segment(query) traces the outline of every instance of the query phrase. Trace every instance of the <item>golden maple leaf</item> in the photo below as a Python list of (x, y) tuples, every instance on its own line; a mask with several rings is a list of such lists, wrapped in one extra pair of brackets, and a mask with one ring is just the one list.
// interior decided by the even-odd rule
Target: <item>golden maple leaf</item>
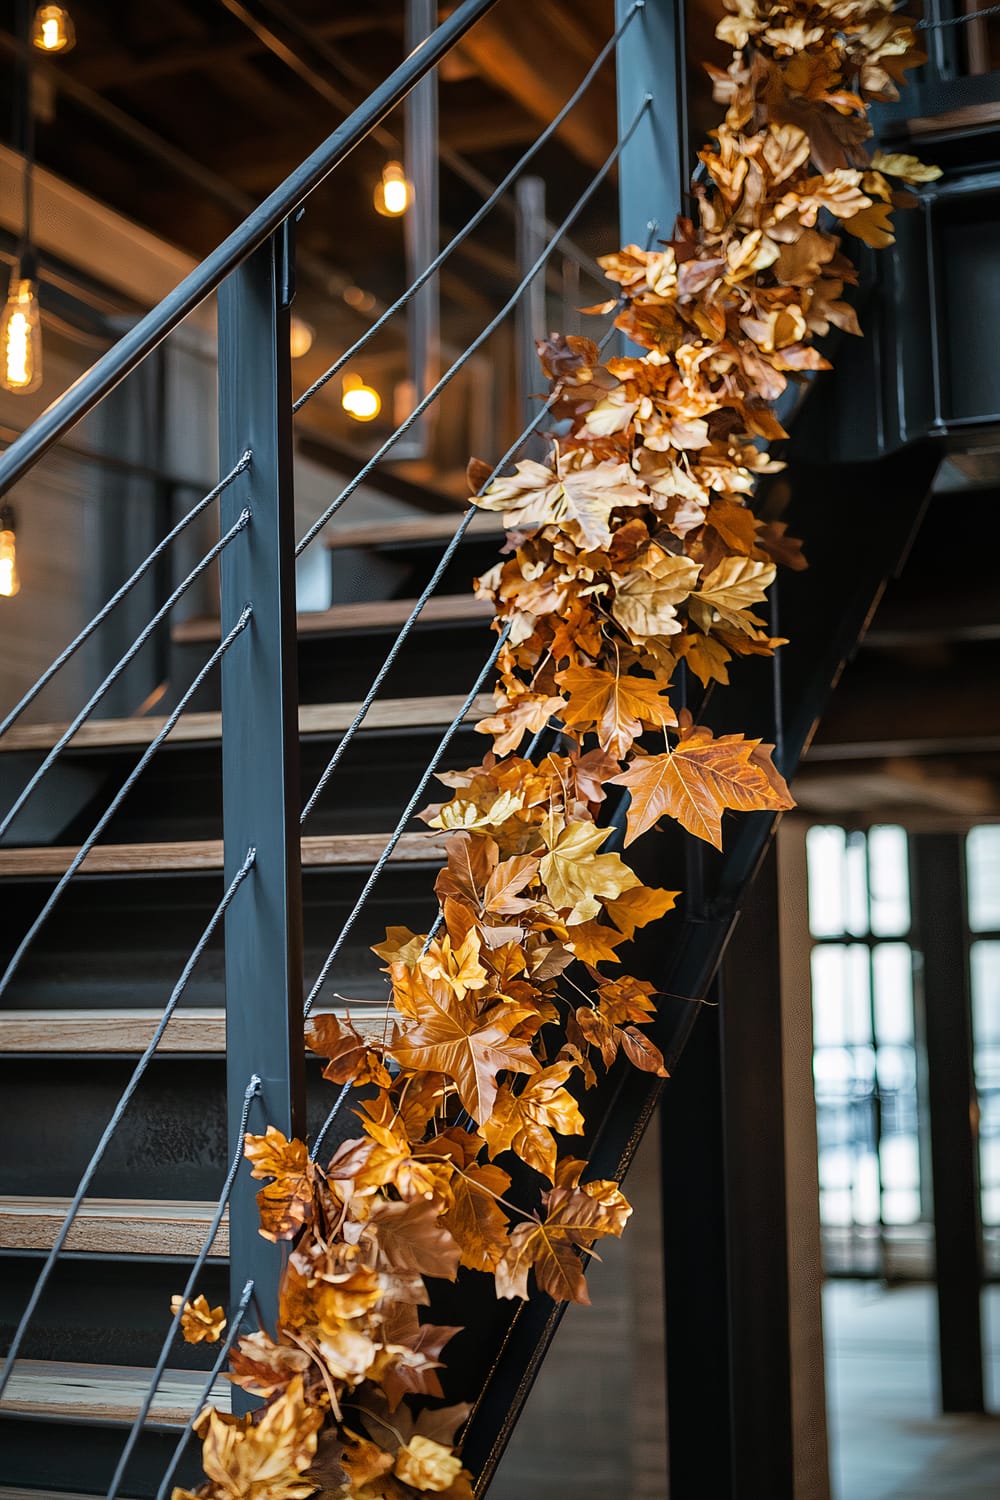
[(546, 1217), (522, 1222), (511, 1232), (509, 1252), (496, 1270), (497, 1296), (528, 1298), (527, 1276), (533, 1266), (539, 1289), (547, 1292), (556, 1300), (590, 1304), (579, 1250), (591, 1248), (597, 1239), (608, 1234), (620, 1236), (632, 1211), (616, 1183), (604, 1179), (579, 1186), (579, 1177), (586, 1163), (569, 1160), (560, 1163), (556, 1186), (543, 1195)]
[(227, 1318), (223, 1307), (211, 1308), (204, 1296), (200, 1295), (192, 1301), (184, 1302), (179, 1293), (171, 1297), (171, 1312), (174, 1317), (183, 1304), (180, 1328), (183, 1337), (187, 1343), (217, 1342), (225, 1330)]
[(476, 1270), (493, 1271), (506, 1251), (508, 1218), (497, 1199), (502, 1198), (510, 1187), (511, 1177), (499, 1167), (491, 1164), (470, 1164), (454, 1174), (450, 1186), (452, 1204), (442, 1216), (442, 1221), (461, 1248), (461, 1265)]
[(527, 1043), (512, 1039), (510, 1033), (532, 1012), (520, 1005), (499, 1005), (480, 1015), (468, 1000), (461, 1001), (438, 984), (427, 988), (416, 999), (416, 1025), (408, 1028), (394, 1042), (389, 1051), (403, 1066), (417, 1071), (441, 1073), (455, 1081), (462, 1104), (478, 1124), (490, 1116), (498, 1087), (497, 1074), (503, 1070), (524, 1073), (534, 1072), (539, 1066)]
[(461, 1460), (454, 1455), (450, 1449), (431, 1439), (416, 1434), (398, 1450), (395, 1461), (394, 1471), (398, 1477), (418, 1490), (426, 1492), (438, 1492), (449, 1489), (462, 1470)]
[(493, 1113), (482, 1127), (491, 1158), (509, 1149), (551, 1181), (555, 1175), (557, 1147), (552, 1131), (565, 1135), (583, 1134), (584, 1121), (576, 1101), (564, 1086), (575, 1066), (571, 1061), (559, 1061), (531, 1076), (521, 1092), (515, 1093), (506, 1083), (500, 1090)]
[(591, 547), (601, 547), (611, 541), (610, 516), (617, 507), (640, 504), (646, 498), (627, 463), (605, 461), (580, 467), (571, 467), (557, 455), (555, 469), (528, 459), (517, 463), (515, 476), (498, 478), (475, 503), (484, 509), (503, 512), (508, 527), (533, 528), (556, 523)]
[(599, 667), (581, 667), (573, 666), (557, 674), (557, 679), (567, 696), (567, 703), (563, 711), (563, 722), (567, 727), (595, 728), (602, 748), (620, 761), (646, 725), (656, 727), (674, 726), (677, 720), (669, 701), (663, 694), (661, 683), (655, 679), (627, 673), (611, 672)]
[(269, 1126), (264, 1136), (246, 1135), (244, 1143), (244, 1154), (252, 1165), (252, 1176), (259, 1179), (270, 1178), (276, 1179), (256, 1195), (261, 1219), (260, 1233), (263, 1237), (275, 1241), (292, 1238), (312, 1214), (314, 1170), (305, 1143), (297, 1140), (290, 1141), (275, 1126)]
[(324, 1413), (305, 1404), (301, 1377), (294, 1378), (287, 1390), (267, 1407), (258, 1423), (252, 1424), (250, 1418), (228, 1419), (213, 1409), (208, 1409), (203, 1426), (203, 1466), (219, 1500), (307, 1500), (316, 1487), (302, 1477), (316, 1453), (318, 1432)]
[(685, 829), (721, 849), (721, 820), (723, 811), (785, 810), (795, 805), (783, 779), (771, 764), (769, 754), (761, 755), (761, 742), (735, 734), (714, 737), (706, 727), (684, 725), (677, 748), (662, 755), (635, 758), (613, 781), (630, 789), (631, 803), (628, 814), (627, 845), (666, 814), (679, 822)]
[(774, 563), (758, 561), (745, 557), (731, 557), (723, 560), (701, 583), (697, 592), (691, 595), (689, 610), (694, 621), (706, 634), (720, 621), (740, 631), (751, 633), (764, 626), (765, 622), (749, 612), (749, 606), (765, 600), (766, 590), (774, 580), (776, 569)]
[(611, 605), (611, 613), (633, 639), (671, 635), (680, 631), (681, 623), (677, 616), (677, 606), (690, 596), (698, 583), (699, 565), (689, 558), (668, 553), (653, 542), (642, 554), (637, 566), (627, 574), (614, 574), (615, 595)]
[(548, 851), (539, 861), (539, 873), (554, 909), (567, 912), (566, 921), (571, 925), (589, 920), (599, 914), (602, 899), (612, 899), (641, 882), (617, 854), (597, 852), (613, 830), (609, 828), (599, 828), (588, 822), (574, 821), (560, 828), (551, 820), (542, 829)]

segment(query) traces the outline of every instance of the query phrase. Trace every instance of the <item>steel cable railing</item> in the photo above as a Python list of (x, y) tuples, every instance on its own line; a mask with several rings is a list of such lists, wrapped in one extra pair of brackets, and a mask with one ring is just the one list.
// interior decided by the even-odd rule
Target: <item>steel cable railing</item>
[(248, 448), (233, 468), (212, 490), (202, 497), (156, 546), (130, 576), (106, 602), (98, 612), (45, 670), (0, 723), (0, 738), (2, 738), (39, 694), (109, 616), (115, 608), (134, 588), (171, 545), (228, 487), (250, 463), (252, 455)]
[(343, 505), (442, 393), (474, 354), (501, 325), (558, 246), (559, 237), (570, 227), (617, 161), (652, 102), (652, 95), (646, 95), (628, 127), (535, 261), (504, 305), (362, 467), (336, 498), (312, 524), (297, 543), (295, 555), (299, 557)]
[[(347, 727), (303, 808), (300, 821), (304, 823), (333, 775), (357, 732), (361, 727), (412, 630), (448, 568), (477, 510), (473, 504), (461, 518), (454, 534), (448, 542), (429, 579), (399, 630), (382, 664), (377, 671), (351, 722)], [(559, 397), (555, 393), (546, 400), (492, 469), (477, 491), (480, 497), (538, 428)], [(615, 335), (616, 329), (613, 322), (598, 344), (599, 352), (603, 352)], [(659, 227), (654, 221), (650, 221), (648, 239), (652, 241)], [(536, 735), (527, 754), (529, 759), (539, 740)], [(622, 306), (624, 299), (618, 298), (615, 308)]]
[(173, 730), (186, 707), (239, 635), (246, 629), (252, 618), (252, 607), (247, 605), (238, 620), (201, 668), (164, 723), (72, 859), (14, 952), (0, 981), (0, 998), (4, 994), (22, 959), (73, 877), (163, 742)]
[(399, 311), (403, 310), (424, 285), (431, 279), (451, 255), (486, 218), (587, 92), (600, 70), (643, 5), (644, 0), (636, 0), (631, 9), (600, 52), (580, 83), (559, 111), (496, 187), (491, 190), (486, 200), (410, 285), (379, 317), (293, 404), (293, 412), (297, 413), (354, 358), (359, 354)]
[(162, 1013), (153, 1035), (136, 1064), (81, 1178), (73, 1198), (46, 1258), (12, 1339), (0, 1377), (0, 1399), (6, 1389), (26, 1333), (66, 1240), (105, 1153), (154, 1055), (185, 990), (193, 972), (240, 887), (250, 873), (256, 859), (256, 850), (250, 849), (215, 910), (187, 961)]
[(207, 1405), (234, 1343), (240, 1333), (253, 1296), (254, 1280), (248, 1280), (245, 1284), (238, 1303), (230, 1318), (226, 1334), (220, 1345), (215, 1360), (203, 1386), (199, 1400), (184, 1427), (163, 1476), (155, 1500), (168, 1500), (172, 1480), (193, 1432), (195, 1424), (202, 1409)]
[[(7, 832), (14, 820), (71, 739), (145, 645), (155, 630), (185, 593), (250, 522), (250, 509), (244, 509), (236, 521), (193, 568), (146, 624), (62, 734), (20, 792), (0, 822), (0, 839)], [(158, 743), (165, 737), (162, 733), (156, 737)], [(4, 984), (0, 982), (0, 995)]]
[(254, 1074), (245, 1089), (239, 1126), (236, 1135), (236, 1145), (216, 1208), (200, 1249), (194, 1261), (151, 1374), (147, 1389), (131, 1427), (108, 1488), (106, 1500), (115, 1500), (130, 1459), (143, 1430), (168, 1361), (174, 1340), (180, 1327), (184, 1308), (196, 1286), (222, 1222), (244, 1154), (244, 1141), (253, 1099), (260, 1094), (262, 1081)]
[(336, 959), (370, 893), (389, 860), (426, 789), (446, 749), (463, 722), (482, 686), (495, 664), (512, 628), (512, 622), (508, 622), (499, 634), (497, 641), (460, 709), (443, 734), (383, 851), (376, 862), (354, 907), (346, 920), (307, 997), (303, 1013), (307, 1018)]

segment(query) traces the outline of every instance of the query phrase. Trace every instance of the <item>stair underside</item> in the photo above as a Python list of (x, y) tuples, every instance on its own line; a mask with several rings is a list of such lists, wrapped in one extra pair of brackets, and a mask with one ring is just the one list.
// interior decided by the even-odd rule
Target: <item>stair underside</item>
[[(0, 1405), (0, 1411), (12, 1414), (59, 1417), (67, 1421), (126, 1423), (133, 1421), (148, 1388), (150, 1371), (141, 1368), (26, 1360), (18, 1362)], [(165, 1370), (150, 1412), (150, 1427), (182, 1427), (201, 1406), (206, 1374), (200, 1371)], [(232, 1388), (228, 1381), (218, 1380), (211, 1390), (210, 1402), (224, 1410), (230, 1410)]]
[[(327, 549), (333, 551), (348, 548), (382, 548), (405, 544), (441, 541), (446, 542), (453, 537), (465, 512), (457, 510), (453, 513), (373, 524), (356, 525), (334, 528), (327, 532), (325, 542)], [(500, 514), (484, 510), (475, 515), (466, 527), (463, 538), (480, 537), (495, 538), (499, 542), (505, 531)]]

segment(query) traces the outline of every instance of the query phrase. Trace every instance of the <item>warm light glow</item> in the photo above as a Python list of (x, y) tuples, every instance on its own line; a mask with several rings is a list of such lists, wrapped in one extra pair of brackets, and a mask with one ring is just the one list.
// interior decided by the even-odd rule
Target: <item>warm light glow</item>
[(16, 563), (16, 545), (13, 514), (9, 507), (0, 507), (0, 597), (13, 597), (18, 591), (20, 587)]
[(15, 267), (0, 325), (0, 385), (14, 393), (30, 393), (40, 385), (42, 377), (41, 330), (36, 282), (21, 277)]
[(397, 217), (405, 213), (413, 198), (412, 184), (407, 180), (402, 164), (396, 160), (386, 164), (374, 191), (374, 207), (382, 216)]
[(75, 30), (73, 22), (68, 12), (64, 7), (56, 5), (42, 5), (36, 10), (32, 32), (32, 40), (35, 47), (46, 52), (67, 52), (75, 45)]
[(298, 359), (308, 353), (314, 341), (315, 331), (313, 327), (302, 319), (293, 315), (290, 321), (290, 353), (292, 359)]
[(370, 421), (377, 417), (381, 409), (381, 399), (377, 391), (364, 383), (359, 375), (346, 374), (343, 380), (342, 407), (355, 420), (363, 422)]

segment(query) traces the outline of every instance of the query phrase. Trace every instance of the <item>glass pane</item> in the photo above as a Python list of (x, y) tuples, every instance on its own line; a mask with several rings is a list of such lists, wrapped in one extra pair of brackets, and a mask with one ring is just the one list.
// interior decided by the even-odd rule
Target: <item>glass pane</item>
[(977, 827), (968, 834), (967, 847), (969, 894), (969, 923), (973, 931), (1000, 931), (1000, 825)]
[(866, 835), (860, 831), (847, 834), (844, 865), (845, 885), (845, 930), (852, 935), (863, 936), (869, 932), (868, 868)]
[(845, 834), (842, 828), (817, 825), (808, 829), (806, 837), (808, 897), (810, 929), (815, 937), (837, 936), (845, 932), (844, 892), (844, 866)]
[(870, 903), (870, 931), (877, 936), (889, 936), (900, 935), (908, 931), (910, 925), (909, 888), (907, 862), (907, 839), (904, 829), (893, 826), (881, 826), (870, 829), (868, 837)]
[(829, 944), (813, 949), (811, 960), (814, 1010), (814, 1039), (817, 1047), (867, 1044), (871, 1042), (871, 1024), (868, 949), (862, 945)]
[(981, 1047), (1000, 1045), (1000, 940), (980, 940), (972, 943), (970, 951), (971, 968), (974, 1043), (977, 1055)]
[(879, 1044), (910, 1044), (913, 1040), (912, 958), (909, 946), (902, 943), (886, 943), (875, 946), (872, 955), (876, 1034)]

